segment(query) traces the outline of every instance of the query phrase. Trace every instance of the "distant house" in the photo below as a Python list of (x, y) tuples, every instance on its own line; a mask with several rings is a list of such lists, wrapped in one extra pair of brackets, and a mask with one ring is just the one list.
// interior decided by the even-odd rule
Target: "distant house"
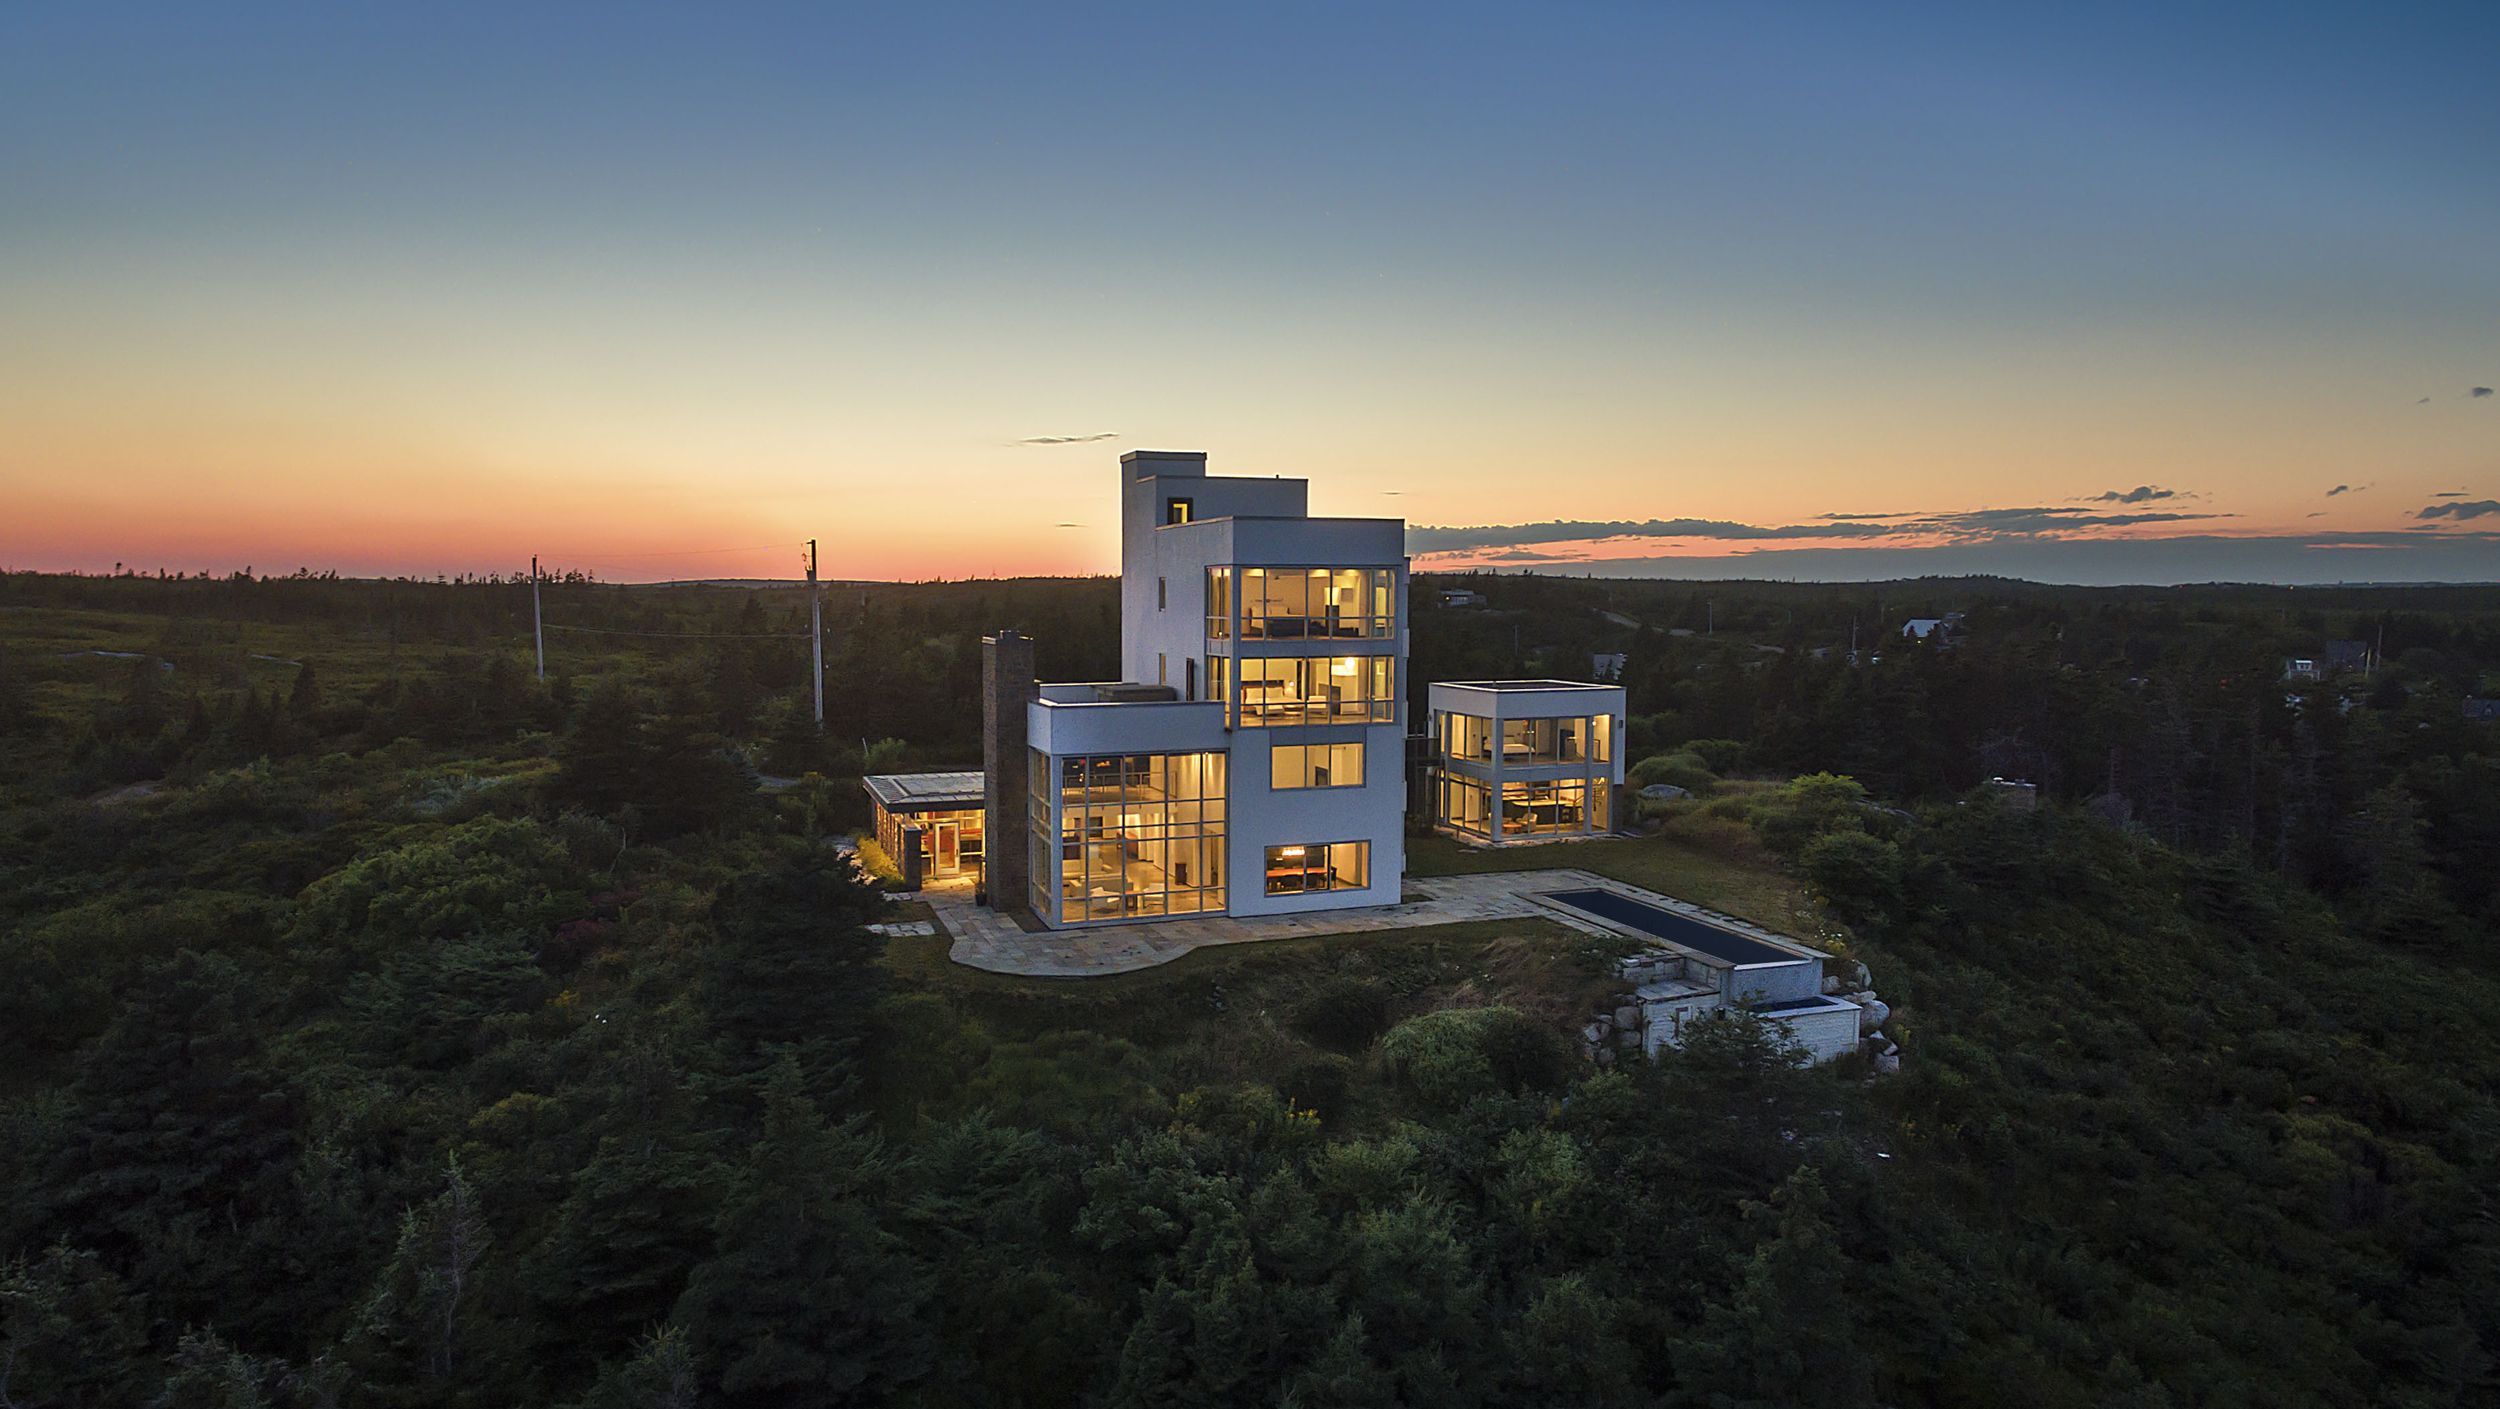
[(1438, 593), (1439, 604), (1445, 608), (1459, 608), (1482, 607), (1487, 604), (1487, 600), (1483, 594), (1469, 589), (1444, 589)]
[(1993, 776), (1985, 785), (1990, 792), (2000, 797), (2009, 809), (2017, 811), (2031, 811), (2036, 809), (2038, 800), (2037, 784), (2026, 780), (2010, 780)]
[(2324, 672), (2316, 659), (2294, 658), (2288, 661), (2282, 677), (2285, 681), (2315, 682), (2323, 678)]
[(2463, 715), (2466, 720), (2476, 722), (2500, 722), (2500, 700), (2472, 698), (2463, 700)]
[(2358, 640), (2339, 640), (2325, 643), (2321, 658), (2322, 672), (2368, 668), (2371, 662), (2371, 651), (2367, 642)]
[(1625, 653), (1593, 653), (1591, 657), (1591, 679), (1600, 682), (1615, 682), (1621, 679), (1626, 660)]
[(1962, 633), (1963, 612), (1951, 612), (1940, 618), (1914, 618), (1906, 622), (1902, 632), (1903, 636), (1922, 640), (1934, 640), (1937, 645), (1946, 645)]

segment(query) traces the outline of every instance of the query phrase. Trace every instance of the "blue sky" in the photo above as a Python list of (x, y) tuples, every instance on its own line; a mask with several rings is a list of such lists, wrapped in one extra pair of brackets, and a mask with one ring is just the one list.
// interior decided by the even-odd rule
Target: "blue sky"
[[(1317, 509), (1451, 528), (1704, 521), (1770, 532), (1588, 539), (1444, 536), (1451, 558), (1697, 575), (1882, 576), (1962, 561), (2049, 579), (2500, 579), (2500, 516), (2456, 512), (2499, 496), (2500, 313), (2500, 8), (2480, 8), (1589, 6), (636, 9), (565, 7), (11, 9), (0, 23), (0, 489), (24, 509), (0, 527), (0, 558), (19, 566), (331, 567), (370, 572), (500, 570), (535, 553), (625, 576), (668, 576), (688, 555), (774, 544), (705, 568), (784, 572), (790, 543), (819, 536), (842, 576), (1108, 570), (1112, 459), (1134, 445), (1210, 450), (1218, 472), (1310, 475)], [(2164, 520), (2073, 524), (2075, 508), (2142, 485), (2165, 490)], [(1837, 514), (1888, 515), (1900, 531), (1840, 543), (1806, 532)]]

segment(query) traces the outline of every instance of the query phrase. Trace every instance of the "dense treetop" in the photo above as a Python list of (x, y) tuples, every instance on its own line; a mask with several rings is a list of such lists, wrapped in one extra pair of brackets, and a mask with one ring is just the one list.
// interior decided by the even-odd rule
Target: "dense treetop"
[[(1572, 1031), (1612, 987), (1607, 946), (1529, 922), (1236, 946), (1115, 980), (1009, 980), (948, 965), (942, 940), (884, 939), (864, 927), (898, 912), (827, 843), (856, 820), (859, 769), (969, 762), (978, 634), (1013, 625), (1042, 641), (1046, 674), (1099, 678), (1113, 658), (1106, 582), (837, 588), (826, 737), (805, 718), (804, 602), (788, 591), (557, 585), (549, 621), (658, 635), (566, 638), (541, 683), (528, 649), (527, 585), (0, 577), (0, 1397), (15, 1405), (1484, 1404), (2413, 1405), (2493, 1402), (2500, 1003), (2491, 967), (2500, 745), (2461, 705), (2493, 683), (2494, 603), (2474, 590), (2073, 592), (1973, 583), (1847, 588), (1484, 580), (1488, 608), (1416, 611), (1416, 679), (1575, 673), (1578, 652), (1627, 651), (1636, 777), (1685, 782), (1698, 796), (1649, 809), (1654, 836), (1571, 847), (1572, 861), (1782, 922), (1874, 970), (1905, 1065), (1877, 1080), (1862, 1057), (1805, 1070), (1765, 1024), (1737, 1013), (1654, 1064), (1590, 1065)], [(2371, 674), (2285, 682), (2282, 658), (2386, 634)], [(1904, 643), (1898, 618), (1955, 610), (1967, 629), (1949, 649)], [(1416, 881), (1490, 860), (1417, 838)], [(2042, 805), (2010, 811), (1990, 775), (2035, 780)]]

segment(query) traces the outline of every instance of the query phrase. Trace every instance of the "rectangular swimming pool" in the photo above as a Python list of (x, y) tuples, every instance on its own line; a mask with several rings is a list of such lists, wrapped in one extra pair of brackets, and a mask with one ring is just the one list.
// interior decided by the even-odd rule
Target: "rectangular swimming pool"
[(1544, 894), (1546, 898), (1643, 932), (1731, 964), (1784, 963), (1808, 962), (1804, 957), (1729, 930), (1608, 891), (1591, 889)]

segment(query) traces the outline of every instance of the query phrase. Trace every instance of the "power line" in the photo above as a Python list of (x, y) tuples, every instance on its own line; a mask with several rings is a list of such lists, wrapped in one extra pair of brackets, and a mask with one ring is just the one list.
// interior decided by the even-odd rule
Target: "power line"
[(548, 624), (543, 629), (550, 631), (608, 635), (681, 639), (805, 640), (810, 638), (805, 634), (752, 633), (662, 632), (578, 627)]

